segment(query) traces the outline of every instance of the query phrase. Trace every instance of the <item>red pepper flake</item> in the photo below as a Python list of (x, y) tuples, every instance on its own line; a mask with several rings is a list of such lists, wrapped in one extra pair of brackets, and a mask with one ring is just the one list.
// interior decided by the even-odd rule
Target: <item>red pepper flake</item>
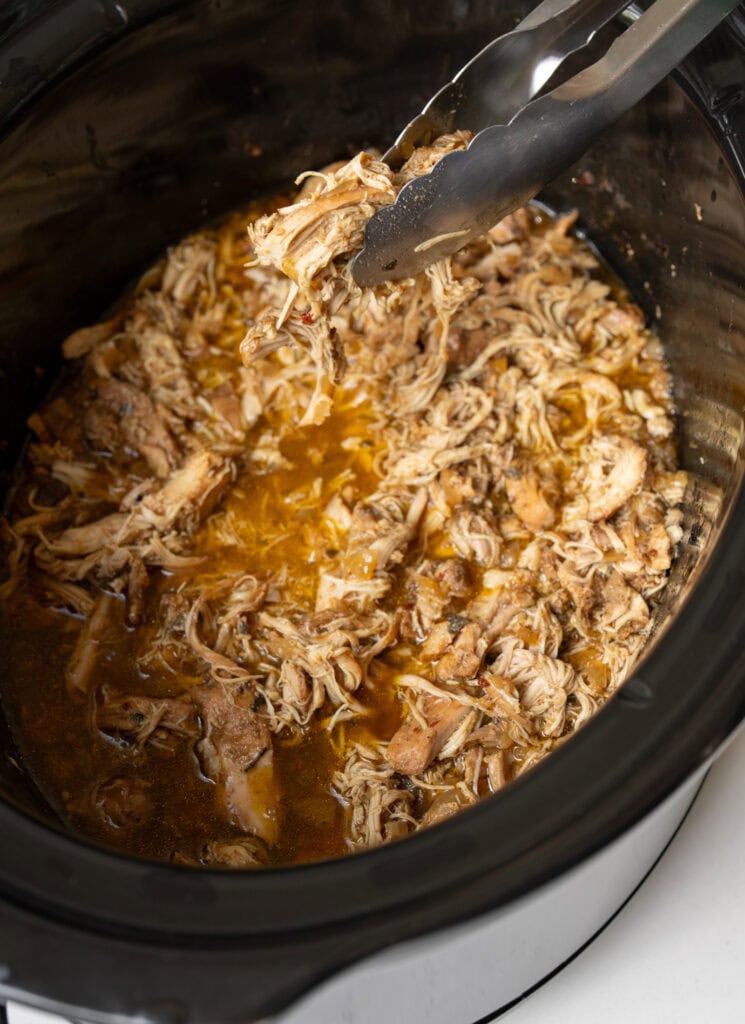
[(300, 318), (303, 323), (307, 325), (310, 325), (314, 323), (314, 317), (311, 312), (307, 311), (300, 315)]

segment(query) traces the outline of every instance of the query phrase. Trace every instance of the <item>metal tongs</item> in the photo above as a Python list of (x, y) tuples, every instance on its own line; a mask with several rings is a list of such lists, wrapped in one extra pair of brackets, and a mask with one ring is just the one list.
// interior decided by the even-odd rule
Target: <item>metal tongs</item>
[(542, 187), (580, 158), (594, 138), (649, 92), (664, 77), (737, 6), (737, 0), (657, 0), (613, 42), (605, 56), (548, 93), (535, 98), (567, 56), (585, 47), (600, 28), (629, 6), (629, 0), (545, 0), (512, 31), (491, 42), (430, 100), (422, 112), (407, 126), (383, 159), (396, 169), (418, 145), (430, 144), (440, 134), (464, 128), (476, 133), (468, 148), (445, 155), (429, 174), (413, 179), (403, 187), (394, 203), (378, 211), (367, 224), (364, 245), (352, 263), (354, 278), (362, 286), (413, 276), (437, 260), (456, 251), (534, 197)]

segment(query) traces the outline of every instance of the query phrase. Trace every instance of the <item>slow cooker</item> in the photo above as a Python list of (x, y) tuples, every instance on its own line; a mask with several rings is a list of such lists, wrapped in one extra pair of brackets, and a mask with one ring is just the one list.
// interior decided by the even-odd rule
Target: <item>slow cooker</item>
[[(86, 1021), (225, 1022), (427, 1020), (433, 1024), (467, 1024), (506, 1008), (581, 947), (638, 885), (674, 832), (707, 768), (745, 713), (745, 201), (745, 14), (738, 12), (541, 197), (554, 209), (578, 209), (582, 227), (661, 331), (676, 383), (681, 460), (692, 477), (685, 504), (685, 534), (667, 593), (664, 624), (634, 677), (572, 741), (496, 797), (404, 842), (347, 859), (258, 872), (201, 871), (125, 858), (67, 834), (36, 790), (6, 725), (0, 738), (0, 995)], [(55, 377), (60, 339), (103, 313), (129, 280), (181, 235), (313, 168), (369, 145), (385, 147), (430, 94), (487, 41), (514, 26), (532, 4), (486, 0), (432, 0), (426, 6), (381, 0), (121, 0), (9, 0), (0, 13), (0, 412), (4, 485), (9, 484), (28, 415)], [(441, 962), (439, 985), (422, 990), (422, 963)]]

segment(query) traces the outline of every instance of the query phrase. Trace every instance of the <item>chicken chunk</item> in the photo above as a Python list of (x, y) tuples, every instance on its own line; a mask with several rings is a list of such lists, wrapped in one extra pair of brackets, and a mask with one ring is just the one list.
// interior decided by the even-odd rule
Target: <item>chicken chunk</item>
[(218, 866), (230, 868), (255, 868), (265, 866), (267, 859), (267, 851), (261, 841), (252, 836), (239, 839), (216, 841), (207, 844), (202, 858), (203, 862), (211, 866)]
[(422, 827), (428, 827), (437, 824), (451, 817), (463, 808), (464, 804), (457, 790), (449, 790), (437, 794), (422, 819)]
[(535, 471), (515, 467), (505, 475), (505, 490), (513, 510), (522, 522), (533, 532), (549, 529), (555, 522), (556, 514), (554, 504), (550, 501), (547, 493), (541, 486), (538, 475)]
[(144, 497), (140, 506), (140, 517), (161, 533), (176, 530), (191, 534), (216, 506), (233, 478), (234, 468), (230, 460), (208, 450), (202, 450), (190, 456), (181, 468), (174, 472), (160, 489)]
[(148, 395), (132, 385), (113, 378), (95, 382), (93, 390), (93, 400), (83, 414), (83, 436), (91, 448), (120, 456), (133, 453), (141, 454), (156, 477), (165, 478), (178, 461), (179, 455), (176, 443)]
[(102, 549), (117, 547), (124, 543), (123, 539), (129, 519), (125, 513), (113, 513), (100, 519), (82, 526), (69, 528), (47, 545), (55, 555), (64, 558), (83, 556)]
[(431, 631), (453, 598), (462, 597), (469, 591), (470, 582), (466, 566), (457, 558), (424, 562), (418, 571), (409, 570), (407, 577), (405, 610), (408, 614), (402, 617), (402, 635), (412, 638), (420, 638)]
[(96, 710), (96, 724), (100, 731), (136, 748), (141, 748), (147, 744), (164, 749), (171, 749), (181, 738), (194, 737), (199, 733), (195, 705), (187, 698), (153, 698), (144, 696), (115, 694), (105, 685), (100, 692), (100, 701)]
[(575, 606), (575, 625), (585, 635), (607, 631), (620, 640), (644, 629), (649, 623), (649, 609), (643, 598), (623, 577), (616, 569), (609, 567), (601, 571), (591, 571), (584, 577), (565, 564), (559, 571), (561, 581), (571, 595)]
[(424, 700), (427, 726), (422, 726), (412, 715), (398, 730), (390, 741), (387, 751), (387, 760), (395, 770), (404, 774), (415, 775), (425, 770), (438, 755), (449, 738), (470, 714), (470, 707), (455, 701), (433, 697), (429, 697)]
[(266, 720), (252, 710), (254, 696), (251, 690), (230, 689), (226, 686), (206, 682), (191, 691), (202, 720), (203, 735), (197, 747), (204, 774), (222, 787), (225, 803), (240, 827), (272, 845), (276, 843), (279, 833), (278, 806), (279, 798), (277, 781), (275, 777), (271, 734)]
[(584, 471), (581, 497), (565, 507), (565, 515), (569, 520), (586, 518), (593, 523), (611, 517), (641, 486), (647, 467), (647, 453), (642, 447), (625, 436), (606, 436), (594, 440), (584, 447), (580, 464)]
[(89, 688), (105, 645), (116, 639), (119, 631), (122, 612), (121, 603), (115, 596), (102, 592), (95, 601), (90, 617), (86, 620), (78, 636), (73, 652), (66, 669), (65, 678), (69, 690), (85, 693)]
[(138, 777), (117, 776), (99, 783), (93, 790), (92, 799), (93, 806), (105, 824), (114, 829), (137, 828), (145, 824), (152, 816), (153, 806), (149, 782)]

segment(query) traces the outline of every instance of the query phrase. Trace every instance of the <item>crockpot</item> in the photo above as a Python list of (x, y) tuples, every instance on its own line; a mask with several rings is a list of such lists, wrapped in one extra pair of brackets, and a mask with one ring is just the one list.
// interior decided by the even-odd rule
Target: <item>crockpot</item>
[[(745, 98), (745, 16), (738, 12), (542, 196), (553, 209), (579, 209), (581, 225), (662, 333), (675, 379), (682, 465), (691, 473), (680, 554), (670, 579), (661, 627), (637, 672), (578, 735), (505, 791), (454, 818), (403, 842), (343, 860), (257, 872), (200, 870), (130, 859), (76, 838), (53, 815), (23, 769), (23, 741), (3, 726), (0, 741), (0, 996), (89, 1021), (213, 1022), (426, 1020), (432, 1024), (467, 1024), (506, 1008), (586, 943), (639, 883), (674, 833), (705, 771), (745, 713), (745, 291)], [(72, 330), (99, 317), (134, 276), (184, 233), (290, 181), (298, 172), (391, 140), (434, 90), (487, 41), (512, 27), (532, 4), (486, 0), (431, 0), (426, 6), (392, 0), (7, 0), (0, 12), (0, 431), (6, 488), (24, 436), (24, 421), (55, 377), (60, 341)]]

